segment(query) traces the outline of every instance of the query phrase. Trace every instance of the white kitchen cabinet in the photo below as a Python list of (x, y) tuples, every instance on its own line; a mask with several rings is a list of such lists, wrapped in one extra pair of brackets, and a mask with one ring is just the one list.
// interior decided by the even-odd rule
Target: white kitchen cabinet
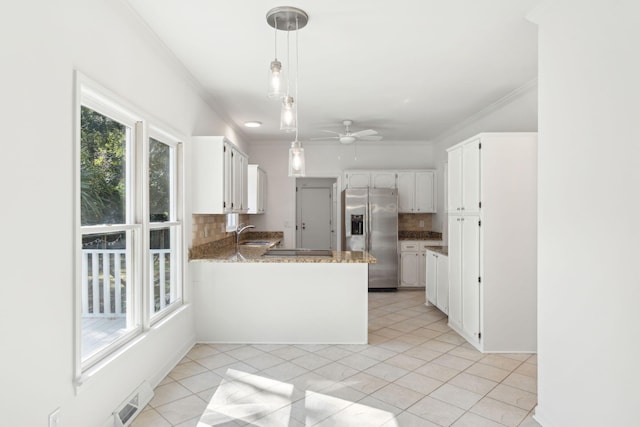
[(449, 298), (449, 325), (482, 352), (536, 352), (537, 227), (537, 143), (536, 133), (483, 133), (448, 149), (448, 166)]
[(371, 171), (370, 178), (370, 188), (396, 188), (396, 171)]
[(434, 305), (444, 313), (448, 314), (449, 289), (448, 274), (448, 256), (439, 253), (427, 250), (426, 255), (426, 299), (427, 305), (430, 303)]
[(248, 214), (261, 214), (266, 212), (267, 190), (267, 176), (265, 171), (257, 165), (251, 163), (248, 167)]
[(436, 212), (435, 199), (435, 171), (398, 171), (397, 175), (398, 201), (398, 213), (431, 213)]
[(437, 260), (436, 289), (437, 301), (436, 305), (443, 313), (448, 314), (449, 294), (449, 281), (448, 277), (449, 265), (448, 256), (440, 254), (437, 254)]
[(427, 282), (426, 269), (426, 264), (427, 260), (426, 253), (428, 246), (440, 246), (443, 241), (418, 241), (409, 240), (400, 242), (400, 287), (425, 287)]
[(479, 213), (481, 207), (480, 192), (480, 151), (481, 143), (479, 137), (449, 150), (448, 165), (448, 212), (452, 214), (457, 213), (462, 213), (475, 214)]
[(345, 188), (368, 188), (370, 185), (370, 171), (358, 171), (354, 170), (352, 171), (345, 171), (344, 176), (344, 182)]
[(232, 209), (237, 212), (245, 213), (248, 212), (248, 160), (246, 155), (235, 148), (232, 148), (232, 160), (233, 164), (232, 169), (233, 176), (232, 189)]
[(449, 220), (449, 237), (450, 275), (449, 285), (450, 291), (450, 306), (449, 323), (454, 327), (463, 331), (465, 338), (473, 344), (478, 345), (481, 337), (480, 324), (480, 273), (479, 269), (480, 249), (480, 229), (481, 225), (479, 216), (471, 215), (450, 215)]
[(242, 152), (225, 137), (213, 136), (197, 136), (192, 138), (192, 184), (193, 214), (204, 214), (246, 213), (248, 209), (247, 204), (247, 156)]
[(419, 247), (419, 243), (416, 241), (400, 241), (400, 287), (416, 287), (420, 286), (420, 271), (421, 257)]

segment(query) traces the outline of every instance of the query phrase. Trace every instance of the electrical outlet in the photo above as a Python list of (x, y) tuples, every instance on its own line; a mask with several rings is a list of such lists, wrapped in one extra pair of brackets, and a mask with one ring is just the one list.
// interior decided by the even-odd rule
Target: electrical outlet
[(420, 228), (424, 228), (425, 225), (424, 220), (420, 220), (419, 222), (419, 226)]
[(49, 427), (60, 427), (60, 408), (56, 408), (49, 416)]

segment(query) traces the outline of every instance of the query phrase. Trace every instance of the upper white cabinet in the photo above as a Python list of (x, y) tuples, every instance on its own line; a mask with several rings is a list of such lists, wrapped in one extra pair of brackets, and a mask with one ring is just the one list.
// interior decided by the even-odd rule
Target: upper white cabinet
[(344, 176), (344, 182), (345, 188), (368, 188), (370, 185), (370, 171), (345, 171)]
[(447, 209), (448, 213), (470, 213), (474, 214), (479, 212), (481, 207), (480, 192), (480, 158), (481, 142), (479, 137), (464, 144), (453, 147), (448, 150), (448, 198)]
[(202, 214), (246, 213), (248, 209), (247, 173), (248, 157), (226, 138), (218, 136), (197, 136), (192, 138), (192, 185), (193, 213)]
[(426, 171), (399, 171), (397, 175), (398, 201), (398, 212), (403, 213), (431, 213), (436, 212), (435, 199), (435, 171), (428, 170)]
[(483, 133), (448, 149), (448, 193), (449, 269), (449, 325), (480, 350), (487, 352), (536, 352), (537, 226), (537, 137), (536, 133)]
[(435, 194), (436, 194), (435, 185), (435, 170), (346, 170), (344, 173), (344, 184), (345, 188), (361, 188), (365, 187), (374, 188), (398, 188), (398, 213), (436, 213)]
[(370, 188), (396, 188), (396, 171), (371, 171), (370, 176)]
[(257, 165), (251, 163), (248, 167), (248, 214), (261, 214), (266, 212), (267, 188), (267, 176), (265, 171)]

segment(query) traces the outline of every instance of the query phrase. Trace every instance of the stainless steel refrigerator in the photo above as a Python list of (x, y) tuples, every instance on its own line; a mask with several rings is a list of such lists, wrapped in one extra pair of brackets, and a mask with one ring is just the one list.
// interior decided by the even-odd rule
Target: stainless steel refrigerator
[(392, 290), (398, 288), (398, 257), (397, 252), (398, 226), (397, 189), (350, 188), (343, 191), (343, 248), (347, 251), (367, 251), (377, 259), (377, 263), (369, 264), (368, 285), (370, 290)]

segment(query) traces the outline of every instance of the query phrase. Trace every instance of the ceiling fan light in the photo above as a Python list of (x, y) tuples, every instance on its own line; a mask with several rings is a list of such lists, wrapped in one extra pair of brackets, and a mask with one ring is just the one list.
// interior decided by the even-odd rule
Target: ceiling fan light
[(271, 98), (278, 98), (284, 95), (284, 87), (283, 83), (285, 80), (281, 62), (276, 59), (270, 63), (270, 68), (268, 78), (269, 79), (268, 92), (268, 96)]
[(352, 136), (348, 135), (340, 137), (339, 141), (343, 144), (350, 144), (356, 141), (356, 138)]
[(296, 140), (291, 143), (289, 151), (289, 170), (288, 177), (305, 177), (305, 162), (304, 149), (300, 141)]
[(285, 96), (282, 100), (281, 112), (280, 123), (280, 129), (287, 132), (291, 132), (295, 131), (297, 127), (295, 110), (295, 106), (293, 97), (289, 96)]

